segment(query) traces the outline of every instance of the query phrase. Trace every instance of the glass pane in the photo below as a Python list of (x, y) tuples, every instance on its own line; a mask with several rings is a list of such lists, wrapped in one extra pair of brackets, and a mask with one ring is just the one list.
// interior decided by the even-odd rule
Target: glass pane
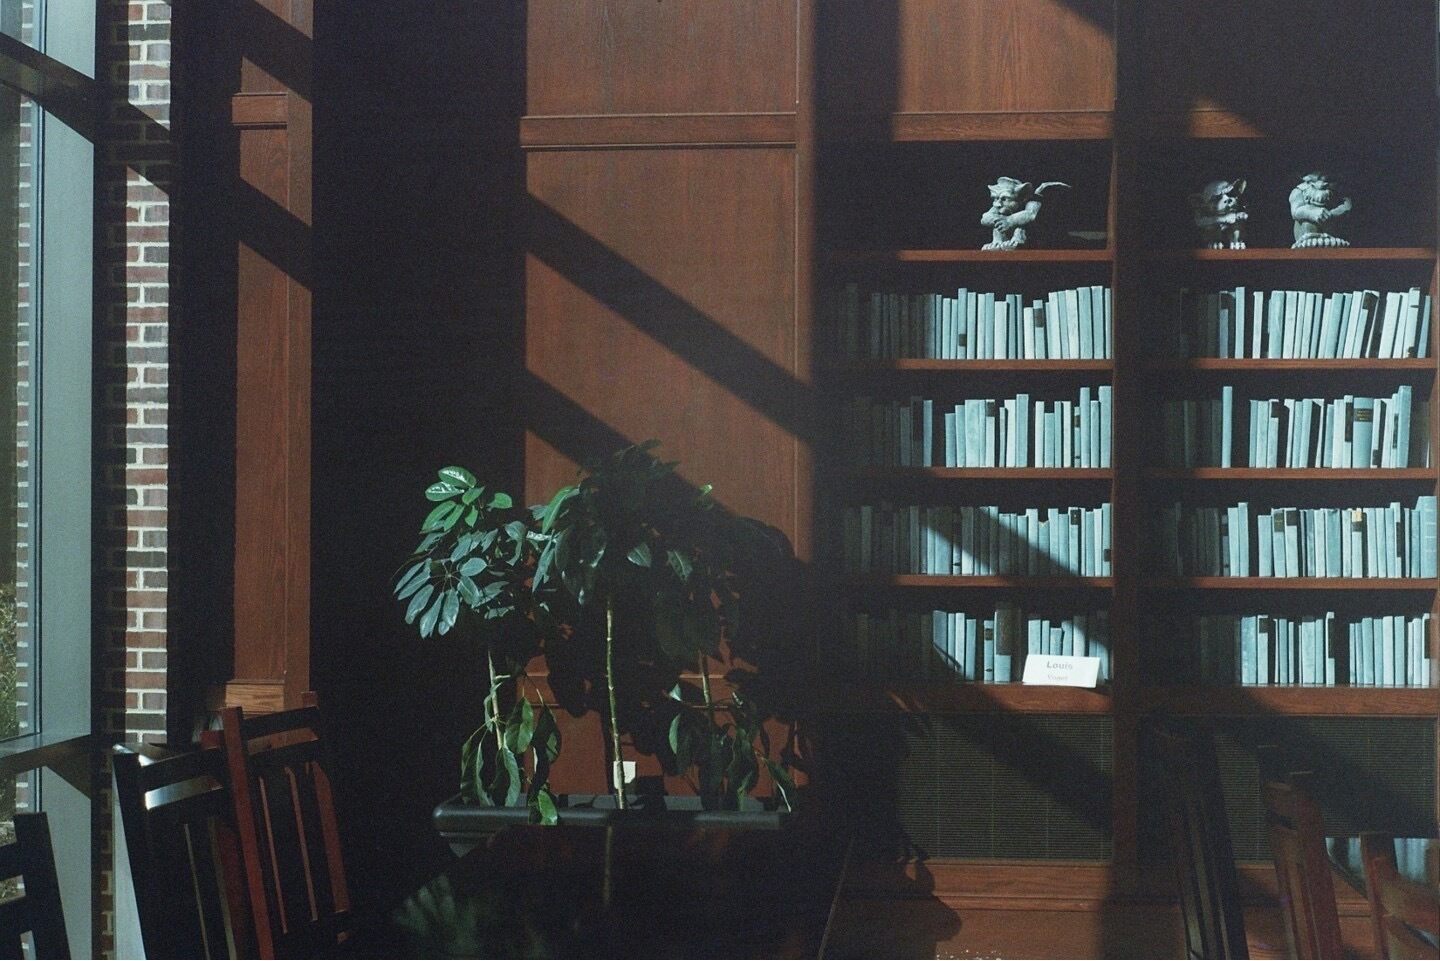
[[(30, 813), (38, 810), (38, 799), (39, 771), (31, 770), (11, 776), (0, 776), (0, 846), (15, 841), (14, 818), (15, 813)], [(0, 879), (0, 903), (10, 900), (22, 893), (17, 878)]]
[(0, 33), (13, 37), (32, 47), (41, 50), (39, 25), (43, 22), (42, 12), (44, 0), (0, 0)]
[(32, 375), (37, 311), (38, 195), (40, 111), (34, 102), (6, 88), (0, 88), (0, 739), (34, 731), (37, 683), (34, 608), (30, 600), (38, 595), (32, 565), (35, 530), (32, 522), (35, 426), (33, 422), (35, 379)]

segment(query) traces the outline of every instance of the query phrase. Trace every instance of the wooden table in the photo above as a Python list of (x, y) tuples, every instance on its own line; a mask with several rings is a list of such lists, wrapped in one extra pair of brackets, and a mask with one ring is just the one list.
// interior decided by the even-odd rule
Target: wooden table
[(525, 826), (503, 830), (414, 893), (395, 913), (385, 939), (404, 957), (820, 957), (848, 855), (845, 842), (797, 829), (774, 831), (703, 829), (548, 827)]
[[(1397, 870), (1401, 876), (1440, 891), (1440, 838), (1410, 838), (1400, 837), (1395, 839)], [(1326, 847), (1332, 866), (1338, 876), (1362, 895), (1367, 892), (1358, 836), (1327, 837)]]

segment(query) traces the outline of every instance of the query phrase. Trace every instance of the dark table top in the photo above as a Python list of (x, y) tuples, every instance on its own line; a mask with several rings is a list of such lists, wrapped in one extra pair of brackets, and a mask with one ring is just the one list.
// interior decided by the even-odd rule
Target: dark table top
[(820, 957), (847, 850), (844, 841), (799, 829), (759, 830), (515, 826), (495, 835), (409, 897), (393, 915), (388, 938), (404, 957)]
[[(1397, 871), (1402, 876), (1440, 891), (1440, 838), (1418, 838), (1396, 837), (1395, 842)], [(1326, 846), (1332, 865), (1343, 880), (1353, 888), (1363, 894), (1366, 890), (1359, 838), (1354, 836), (1327, 837)]]

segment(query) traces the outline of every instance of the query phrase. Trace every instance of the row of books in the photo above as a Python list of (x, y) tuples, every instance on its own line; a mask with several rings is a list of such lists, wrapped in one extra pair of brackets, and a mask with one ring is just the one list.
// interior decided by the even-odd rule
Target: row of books
[(1059, 619), (1027, 614), (1013, 604), (1001, 603), (993, 613), (979, 614), (946, 610), (857, 612), (848, 624), (848, 644), (854, 666), (868, 674), (920, 680), (956, 679), (979, 683), (1008, 683), (1021, 681), (1026, 657), (1040, 655), (1071, 655), (1100, 657), (1100, 680), (1110, 679), (1110, 642), (1108, 612), (1101, 610)]
[(1396, 468), (1429, 466), (1430, 450), (1428, 406), (1415, 403), (1413, 386), (1403, 384), (1389, 398), (1350, 395), (1330, 400), (1318, 398), (1250, 399), (1248, 429), (1242, 444), (1235, 426), (1233, 387), (1225, 385), (1219, 399), (1191, 399), (1166, 401), (1163, 410), (1167, 467), (1232, 466), (1236, 449), (1244, 449), (1244, 465), (1256, 468)]
[(1002, 512), (997, 506), (899, 506), (883, 503), (847, 507), (842, 514), (842, 551), (845, 570), (857, 573), (980, 576), (1007, 575), (1058, 576), (1111, 576), (1111, 504), (1094, 507), (1029, 508), (1018, 512)]
[(1429, 355), (1431, 298), (1415, 286), (1406, 291), (1360, 290), (1334, 293), (1288, 290), (1260, 291), (1239, 287), (1213, 292), (1177, 291), (1169, 348), (1186, 357), (1331, 359), (1335, 358), (1403, 358)]
[(1430, 687), (1433, 667), (1428, 651), (1431, 615), (1385, 615), (1340, 622), (1332, 611), (1319, 616), (1285, 618), (1265, 615), (1213, 615), (1196, 618), (1200, 682), (1225, 685), (1296, 685), (1410, 687)]
[(913, 396), (907, 401), (877, 401), (863, 395), (853, 399), (850, 411), (850, 433), (854, 461), (865, 466), (940, 467), (1059, 467), (1101, 468), (1110, 466), (1112, 389), (1109, 385), (1080, 388), (1077, 400), (1034, 401), (1027, 392), (1005, 399), (966, 399), (935, 419), (936, 401)]
[(1247, 501), (1224, 507), (1185, 507), (1178, 503), (1162, 508), (1158, 542), (1162, 568), (1176, 575), (1200, 576), (1436, 578), (1436, 496), (1422, 495), (1411, 508), (1394, 501), (1387, 506), (1346, 508), (1277, 508), (1252, 512)]
[(953, 295), (863, 291), (852, 282), (840, 290), (836, 310), (840, 353), (847, 359), (1101, 359), (1111, 357), (1111, 290), (1101, 285), (1054, 291), (1027, 304), (1022, 294), (973, 291), (962, 287)]

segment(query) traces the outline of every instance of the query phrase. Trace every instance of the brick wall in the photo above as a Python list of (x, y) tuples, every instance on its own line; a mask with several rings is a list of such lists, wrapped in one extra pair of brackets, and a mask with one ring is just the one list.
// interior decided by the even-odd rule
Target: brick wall
[[(110, 740), (159, 740), (166, 731), (167, 584), (169, 357), (171, 286), (171, 193), (175, 155), (171, 137), (171, 3), (166, 0), (107, 0), (100, 8), (99, 76), (109, 87), (99, 158), (101, 254), (102, 408), (96, 422), (104, 425), (103, 456), (108, 504), (99, 537), (104, 546), (101, 562), (108, 586), (97, 698), (102, 729)], [(114, 924), (108, 870), (99, 890), (97, 931), (102, 949), (113, 951)], [(101, 831), (99, 865), (110, 863), (110, 839)]]

